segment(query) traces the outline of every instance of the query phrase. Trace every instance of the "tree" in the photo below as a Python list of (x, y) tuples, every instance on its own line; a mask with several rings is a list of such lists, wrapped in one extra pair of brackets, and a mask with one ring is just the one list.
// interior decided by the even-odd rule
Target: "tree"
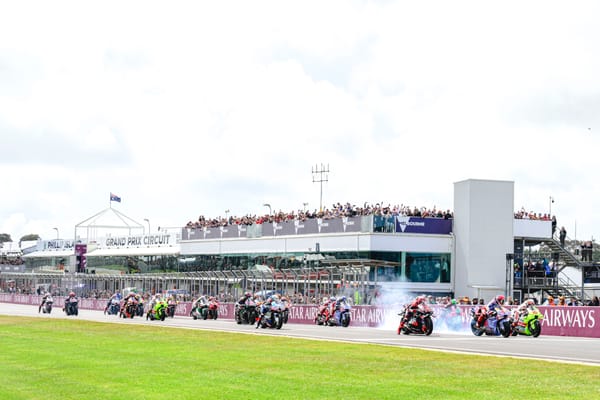
[(11, 236), (9, 234), (3, 233), (1, 234), (0, 235), (0, 243), (8, 242), (12, 242)]
[(28, 241), (36, 241), (40, 239), (40, 236), (37, 234), (27, 234), (20, 238), (19, 242)]

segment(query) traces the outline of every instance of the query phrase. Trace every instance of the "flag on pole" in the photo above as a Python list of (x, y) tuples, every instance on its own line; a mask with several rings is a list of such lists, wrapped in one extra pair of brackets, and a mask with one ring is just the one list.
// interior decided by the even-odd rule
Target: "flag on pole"
[(116, 195), (111, 192), (110, 195), (110, 201), (121, 202), (121, 198), (120, 197)]

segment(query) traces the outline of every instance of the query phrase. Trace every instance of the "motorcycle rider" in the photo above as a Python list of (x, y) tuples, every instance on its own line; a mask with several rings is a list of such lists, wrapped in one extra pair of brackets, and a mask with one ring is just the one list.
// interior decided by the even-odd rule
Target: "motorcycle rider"
[[(405, 324), (411, 320), (417, 310), (424, 310), (426, 311), (430, 308), (427, 306), (426, 299), (427, 299), (425, 295), (420, 295), (415, 298), (410, 304), (406, 306), (407, 308), (404, 317), (401, 322), (399, 329), (401, 330), (405, 325)], [(418, 325), (418, 322), (414, 321), (413, 325)]]
[(47, 300), (52, 298), (52, 297), (50, 293), (51, 292), (47, 292), (43, 295), (41, 303), (39, 306), (38, 313), (42, 312), (41, 311), (41, 309), (45, 304)]
[(62, 310), (65, 311), (65, 309), (67, 305), (71, 300), (72, 299), (77, 299), (75, 292), (71, 291), (65, 299), (64, 301), (64, 305)]
[(335, 318), (335, 312), (340, 310), (341, 305), (345, 303), (346, 303), (347, 300), (345, 296), (343, 296), (339, 298), (332, 297), (332, 299), (334, 299), (331, 303), (331, 307), (329, 317), (328, 319)]
[(269, 296), (260, 306), (260, 313), (257, 319), (256, 329), (257, 328), (259, 327), (259, 321), (261, 321), (264, 315), (265, 316), (271, 310), (271, 306), (273, 302), (273, 296)]
[(113, 302), (117, 302), (120, 303), (120, 300), (121, 296), (119, 292), (118, 291), (114, 293), (108, 300), (104, 310), (104, 314), (106, 314), (107, 311)]
[(535, 309), (535, 301), (531, 298), (526, 300), (522, 303), (515, 309), (513, 318), (513, 322), (512, 326), (514, 327), (518, 325), (519, 320), (521, 316), (526, 316), (529, 312), (531, 310)]
[(487, 305), (487, 311), (483, 310), (479, 313), (475, 327), (479, 329), (483, 324), (483, 323), (488, 317), (493, 315), (496, 313), (496, 309), (502, 309), (505, 300), (505, 296), (500, 294), (494, 297)]

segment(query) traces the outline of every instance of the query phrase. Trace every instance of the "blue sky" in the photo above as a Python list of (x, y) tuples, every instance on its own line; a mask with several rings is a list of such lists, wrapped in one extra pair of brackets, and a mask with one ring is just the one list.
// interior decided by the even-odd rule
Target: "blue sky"
[(600, 183), (596, 180), (600, 97), (600, 50), (598, 46), (600, 5), (595, 1), (562, 2), (548, 1), (487, 3), (474, 1), (433, 2), (375, 1), (158, 2), (2, 1), (0, 16), (0, 130), (3, 144), (0, 165), (4, 195), (0, 197), (0, 233), (10, 233), (15, 240), (30, 232), (53, 239), (56, 226), (64, 238), (72, 238), (75, 225), (108, 206), (110, 191), (124, 199), (113, 206), (141, 223), (147, 217), (153, 226), (181, 226), (203, 214), (208, 217), (266, 213), (265, 203), (285, 211), (319, 207), (320, 185), (313, 182), (312, 167), (329, 164), (328, 182), (323, 184), (323, 203), (346, 202), (453, 208), (453, 183), (467, 179), (494, 179), (515, 181), (515, 208), (547, 213), (553, 196), (552, 211), (573, 239), (600, 236), (600, 216), (596, 211)]

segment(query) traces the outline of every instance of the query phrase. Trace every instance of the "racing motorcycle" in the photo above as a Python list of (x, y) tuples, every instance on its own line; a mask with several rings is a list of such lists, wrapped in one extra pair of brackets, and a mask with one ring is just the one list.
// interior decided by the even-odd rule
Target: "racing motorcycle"
[(237, 324), (254, 324), (258, 315), (256, 303), (251, 299), (247, 299), (245, 304), (236, 303), (235, 308), (235, 317)]
[(337, 326), (348, 327), (350, 323), (351, 319), (351, 306), (346, 302), (345, 298), (341, 298), (343, 299), (337, 301), (335, 307), (334, 311), (326, 320), (326, 324), (329, 326)]
[(203, 311), (203, 316), (202, 316), (204, 320), (209, 319), (217, 320), (218, 316), (218, 312), (219, 302), (217, 299), (213, 298), (214, 299), (209, 299), (208, 307), (206, 307)]
[(123, 318), (130, 318), (132, 319), (135, 315), (137, 310), (137, 306), (138, 302), (132, 297), (130, 297), (123, 306), (120, 311), (120, 316)]
[(157, 302), (154, 306), (149, 309), (146, 315), (146, 319), (149, 320), (157, 320), (164, 321), (167, 315), (167, 310), (168, 306), (166, 302), (163, 300)]
[(544, 316), (537, 307), (534, 307), (526, 313), (522, 313), (519, 318), (517, 322), (513, 325), (512, 330), (512, 336), (523, 335), (527, 336), (538, 337), (541, 333), (541, 322), (544, 318)]
[(174, 299), (170, 298), (168, 301), (167, 306), (167, 316), (171, 318), (172, 318), (175, 316), (175, 312), (177, 304), (177, 301)]
[(63, 309), (68, 317), (72, 315), (77, 316), (78, 314), (78, 299), (75, 297), (69, 297), (69, 298), (65, 300), (65, 303)]
[(42, 312), (45, 314), (50, 314), (52, 310), (53, 304), (53, 298), (50, 296), (48, 296), (42, 308)]
[(120, 308), (120, 303), (119, 299), (115, 298), (110, 301), (110, 303), (105, 310), (105, 314), (111, 315), (115, 315), (119, 314)]
[(412, 311), (412, 316), (408, 319), (406, 318), (410, 308), (409, 305), (405, 305), (403, 310), (398, 314), (401, 318), (401, 322), (399, 326), (397, 330), (398, 335), (402, 333), (406, 335), (413, 334), (420, 334), (428, 336), (433, 332), (433, 311), (429, 309), (423, 309), (419, 308)]
[[(473, 307), (470, 312), (472, 317), (471, 324), (470, 324), (472, 333), (476, 336), (481, 336), (484, 334), (490, 336), (502, 336), (506, 338), (512, 334), (512, 322), (510, 317), (510, 313), (505, 307), (499, 307), (490, 312), (485, 305), (477, 308)], [(477, 321), (482, 313), (484, 317), (483, 321), (478, 328), (477, 326)]]
[(270, 305), (264, 304), (262, 306), (262, 311), (258, 318), (256, 328), (270, 328), (281, 329), (283, 322), (283, 310), (285, 306), (279, 302), (273, 301)]
[(329, 304), (327, 303), (322, 303), (324, 304), (320, 304), (315, 317), (314, 320), (316, 325), (324, 325), (329, 318), (330, 314), (329, 308)]

